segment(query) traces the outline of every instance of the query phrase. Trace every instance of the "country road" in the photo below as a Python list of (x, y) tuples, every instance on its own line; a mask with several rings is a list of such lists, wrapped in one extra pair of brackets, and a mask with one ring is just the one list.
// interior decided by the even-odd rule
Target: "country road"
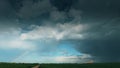
[(40, 65), (35, 65), (37, 66), (31, 67), (34, 68), (40, 68)]

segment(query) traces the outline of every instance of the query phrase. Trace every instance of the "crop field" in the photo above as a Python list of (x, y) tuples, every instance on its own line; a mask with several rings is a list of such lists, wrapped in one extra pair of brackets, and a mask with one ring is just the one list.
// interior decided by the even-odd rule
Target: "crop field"
[(35, 66), (40, 65), (40, 67), (34, 67), (37, 68), (120, 68), (120, 63), (99, 63), (85, 64), (28, 64), (18, 63), (20, 64), (16, 63), (0, 63), (0, 68), (31, 68)]

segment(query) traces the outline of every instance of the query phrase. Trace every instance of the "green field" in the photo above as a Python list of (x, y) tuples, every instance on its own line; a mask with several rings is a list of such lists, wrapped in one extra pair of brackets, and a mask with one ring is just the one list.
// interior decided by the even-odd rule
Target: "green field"
[[(40, 64), (40, 68), (120, 68), (120, 63), (94, 63), (92, 64)], [(24, 64), (20, 63), (22, 64), (10, 63), (0, 63), (0, 68), (30, 68), (37, 65), (39, 64)]]

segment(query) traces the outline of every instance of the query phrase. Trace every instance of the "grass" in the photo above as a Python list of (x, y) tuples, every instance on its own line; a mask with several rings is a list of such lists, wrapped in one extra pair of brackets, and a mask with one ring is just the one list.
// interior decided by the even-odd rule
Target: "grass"
[(0, 63), (0, 68), (30, 68), (36, 65), (39, 65), (37, 64), (30, 64), (18, 63)]
[[(120, 68), (120, 63), (94, 63), (92, 64), (40, 64), (40, 68)], [(18, 63), (20, 64), (14, 63), (0, 63), (0, 68), (30, 68), (37, 65), (39, 64), (28, 64)]]

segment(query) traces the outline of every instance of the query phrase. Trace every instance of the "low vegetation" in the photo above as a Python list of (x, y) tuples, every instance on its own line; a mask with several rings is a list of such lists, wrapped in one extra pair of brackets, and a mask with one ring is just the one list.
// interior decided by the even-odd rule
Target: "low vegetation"
[(31, 68), (37, 65), (40, 65), (40, 68), (120, 68), (120, 63), (99, 63), (85, 64), (31, 64), (17, 63), (0, 63), (0, 68)]

